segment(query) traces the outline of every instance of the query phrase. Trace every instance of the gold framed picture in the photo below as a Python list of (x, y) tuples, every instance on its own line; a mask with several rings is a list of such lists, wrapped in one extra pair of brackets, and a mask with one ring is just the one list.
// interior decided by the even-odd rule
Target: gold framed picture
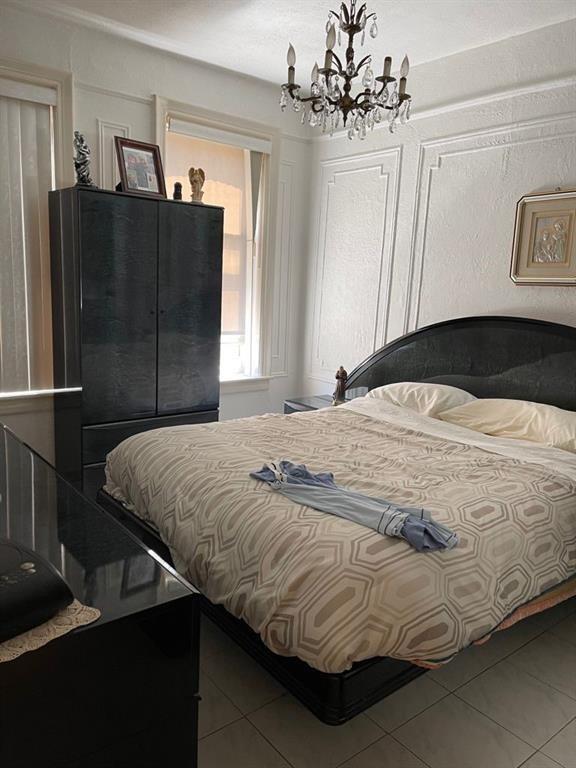
[(510, 277), (518, 285), (576, 285), (576, 189), (568, 191), (526, 195), (519, 200), (517, 206)]

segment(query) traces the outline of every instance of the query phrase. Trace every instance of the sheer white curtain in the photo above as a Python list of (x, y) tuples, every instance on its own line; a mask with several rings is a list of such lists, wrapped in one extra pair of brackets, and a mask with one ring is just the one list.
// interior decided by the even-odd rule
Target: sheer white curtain
[(52, 387), (51, 304), (48, 214), (48, 191), (53, 188), (54, 174), (52, 100), (50, 90), (0, 79), (0, 393), (44, 389)]

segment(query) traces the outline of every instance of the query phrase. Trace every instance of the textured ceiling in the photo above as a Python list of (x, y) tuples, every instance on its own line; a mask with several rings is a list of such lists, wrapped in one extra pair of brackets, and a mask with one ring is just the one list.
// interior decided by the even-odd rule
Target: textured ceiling
[[(290, 40), (297, 52), (296, 72), (299, 82), (305, 82), (315, 60), (323, 54), (327, 13), (329, 8), (338, 9), (338, 0), (14, 0), (11, 4), (54, 14), (215, 65), (278, 83), (286, 79), (286, 50)], [(413, 65), (432, 60), (576, 17), (576, 2), (572, 0), (367, 0), (368, 10), (377, 12), (379, 33), (375, 41), (366, 35), (365, 51), (374, 53), (376, 68), (384, 55), (393, 55), (395, 67), (407, 52)]]

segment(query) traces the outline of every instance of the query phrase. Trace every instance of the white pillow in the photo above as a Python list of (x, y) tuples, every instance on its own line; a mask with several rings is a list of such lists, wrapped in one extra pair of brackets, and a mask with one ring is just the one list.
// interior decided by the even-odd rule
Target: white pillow
[(554, 406), (526, 401), (505, 399), (478, 399), (473, 402), (438, 413), (439, 419), (490, 435), (532, 441), (576, 453), (576, 413), (558, 408)]
[(435, 417), (438, 413), (477, 400), (473, 395), (458, 388), (442, 384), (415, 382), (398, 382), (373, 389), (365, 397), (383, 399), (397, 406), (408, 408), (422, 415)]

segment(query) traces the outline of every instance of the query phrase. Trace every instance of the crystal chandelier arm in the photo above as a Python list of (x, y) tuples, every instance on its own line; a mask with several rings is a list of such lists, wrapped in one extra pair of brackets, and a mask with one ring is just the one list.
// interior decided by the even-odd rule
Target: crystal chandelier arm
[(356, 14), (353, 23), (359, 25), (362, 18), (363, 13), (366, 11), (366, 3), (363, 3), (359, 10)]
[(332, 57), (334, 61), (335, 59), (337, 66), (338, 64), (338, 73), (342, 76), (344, 76), (344, 69), (342, 63), (340, 59), (334, 51), (332, 51)]
[(356, 68), (356, 73), (355, 77), (359, 75), (358, 74), (361, 68), (366, 64), (370, 64), (371, 62), (371, 55), (367, 55), (361, 60)]

